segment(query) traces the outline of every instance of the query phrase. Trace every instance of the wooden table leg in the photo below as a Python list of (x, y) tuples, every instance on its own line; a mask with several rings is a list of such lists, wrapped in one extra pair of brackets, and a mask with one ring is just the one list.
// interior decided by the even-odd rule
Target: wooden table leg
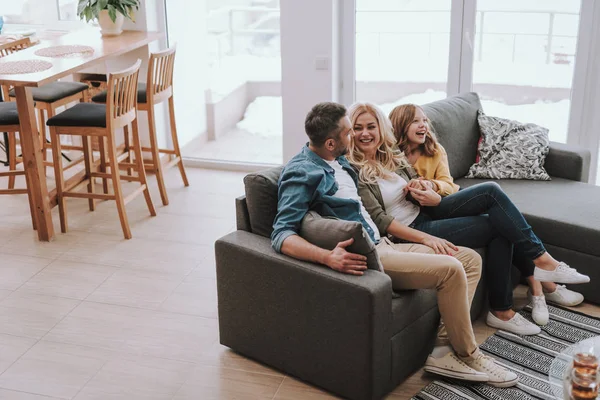
[(34, 219), (37, 227), (38, 237), (40, 241), (49, 241), (53, 239), (54, 235), (54, 231), (51, 216), (51, 211), (48, 190), (46, 183), (45, 170), (43, 163), (41, 148), (38, 135), (33, 100), (30, 87), (16, 86), (15, 89), (17, 107), (20, 123), (20, 138), (22, 150), (24, 168), (26, 175), (29, 194), (31, 201), (34, 206)]

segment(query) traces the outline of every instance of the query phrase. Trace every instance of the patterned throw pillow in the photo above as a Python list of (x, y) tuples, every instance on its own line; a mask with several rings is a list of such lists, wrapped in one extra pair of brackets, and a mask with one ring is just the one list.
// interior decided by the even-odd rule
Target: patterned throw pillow
[(477, 162), (471, 166), (466, 178), (520, 179), (539, 180), (551, 180), (543, 166), (549, 149), (548, 129), (531, 123), (523, 124), (516, 121), (495, 117), (487, 116), (479, 109), (478, 120), (482, 137), (478, 148), (479, 158)]

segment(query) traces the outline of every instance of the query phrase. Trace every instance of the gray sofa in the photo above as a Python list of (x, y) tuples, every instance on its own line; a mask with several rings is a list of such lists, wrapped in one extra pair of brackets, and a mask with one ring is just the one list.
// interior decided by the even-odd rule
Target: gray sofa
[[(218, 240), (215, 245), (216, 257), (220, 342), (236, 351), (338, 395), (352, 399), (380, 399), (423, 364), (433, 345), (439, 318), (435, 292), (431, 290), (404, 291), (392, 296), (390, 277), (375, 271), (368, 271), (361, 277), (345, 275), (315, 264), (299, 261), (272, 251), (269, 238), (277, 201), (277, 179), (281, 171), (281, 167), (245, 176), (246, 196), (236, 199), (237, 231)], [(593, 266), (600, 256), (600, 247), (594, 247), (594, 243), (600, 243), (600, 210), (600, 188), (584, 184), (590, 157), (587, 151), (553, 143), (545, 165), (553, 180), (549, 182), (500, 181), (501, 186), (506, 190), (553, 253), (599, 282), (600, 277)], [(467, 93), (423, 106), (448, 153), (452, 174), (463, 187), (479, 182), (461, 179), (474, 161), (479, 135), (476, 114), (481, 105), (476, 94)], [(480, 284), (471, 309), (472, 318), (478, 316), (485, 301), (484, 285)], [(593, 293), (593, 284), (578, 286), (590, 301), (600, 302), (600, 295)]]

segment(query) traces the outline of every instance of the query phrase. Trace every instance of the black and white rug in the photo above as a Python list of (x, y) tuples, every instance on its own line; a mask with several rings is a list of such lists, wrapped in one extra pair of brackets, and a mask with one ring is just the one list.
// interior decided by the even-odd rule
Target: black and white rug
[[(473, 384), (452, 380), (437, 380), (428, 385), (412, 398), (418, 400), (467, 400), (501, 399), (514, 400), (543, 399), (547, 400), (556, 399), (548, 377), (550, 367), (555, 357), (566, 348), (577, 342), (600, 335), (600, 319), (559, 307), (549, 305), (550, 321), (542, 330), (541, 334), (533, 336), (520, 336), (503, 331), (499, 331), (487, 339), (480, 347), (483, 352), (492, 357), (500, 364), (516, 373), (519, 377), (519, 384), (512, 388), (496, 388), (483, 384)], [(520, 312), (525, 317), (531, 321), (531, 310), (529, 306)]]

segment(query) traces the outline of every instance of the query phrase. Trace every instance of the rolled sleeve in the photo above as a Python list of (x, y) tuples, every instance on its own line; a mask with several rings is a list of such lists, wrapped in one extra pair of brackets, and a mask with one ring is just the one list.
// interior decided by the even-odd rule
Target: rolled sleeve
[(281, 253), (281, 248), (285, 239), (286, 239), (291, 236), (296, 235), (298, 233), (292, 230), (284, 230), (272, 235), (271, 239), (271, 243), (273, 248), (276, 252)]

